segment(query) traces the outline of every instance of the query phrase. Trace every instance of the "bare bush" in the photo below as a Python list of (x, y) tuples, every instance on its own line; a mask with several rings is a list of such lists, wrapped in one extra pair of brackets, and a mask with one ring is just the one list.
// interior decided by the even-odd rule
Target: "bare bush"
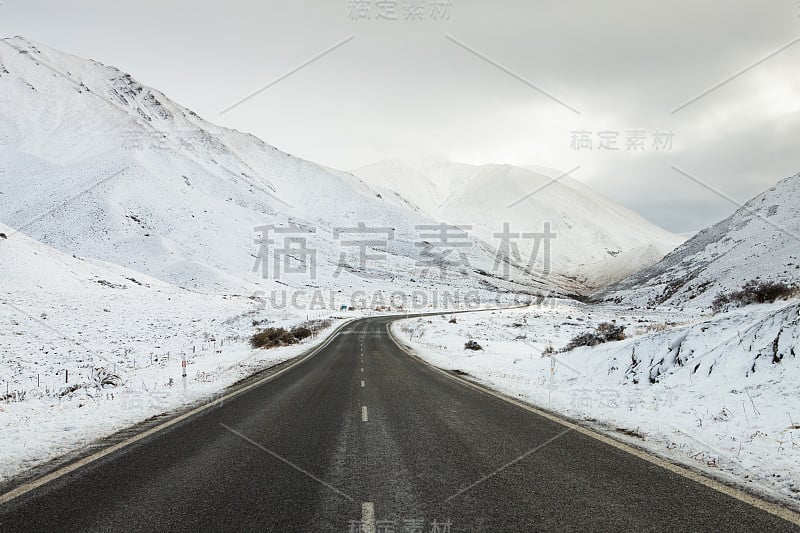
[(27, 390), (15, 391), (10, 392), (6, 394), (0, 395), (0, 402), (19, 402), (24, 401), (27, 395)]
[(299, 341), (312, 336), (312, 330), (307, 327), (303, 326), (293, 328), (290, 332), (290, 335)]
[(267, 349), (296, 344), (305, 339), (312, 336), (313, 332), (309, 327), (303, 326), (298, 326), (288, 330), (282, 327), (272, 327), (261, 330), (254, 334), (250, 339), (250, 343), (253, 348), (262, 348)]
[(290, 344), (294, 344), (293, 339), (290, 334), (285, 328), (279, 327), (271, 327), (260, 331), (253, 335), (250, 340), (250, 343), (253, 348), (263, 348), (267, 349)]
[(470, 340), (465, 343), (464, 348), (464, 349), (468, 350), (477, 351), (481, 351), (483, 350), (482, 346), (475, 341), (474, 340)]
[(724, 310), (730, 307), (740, 307), (755, 304), (771, 303), (777, 300), (784, 300), (792, 297), (798, 295), (798, 288), (781, 282), (777, 282), (756, 280), (751, 280), (744, 285), (741, 290), (735, 291), (729, 294), (719, 293), (712, 302), (712, 310), (716, 313)]
[(96, 387), (98, 388), (115, 387), (120, 385), (122, 381), (120, 377), (107, 369), (103, 367), (93, 369), (92, 374), (92, 378)]
[(614, 323), (605, 322), (597, 325), (597, 333), (603, 340), (603, 342), (619, 341), (625, 339), (625, 326), (618, 325)]
[(614, 323), (605, 322), (598, 325), (595, 331), (584, 333), (573, 338), (563, 350), (564, 352), (572, 350), (580, 346), (594, 346), (608, 342), (625, 340), (625, 326), (618, 325)]

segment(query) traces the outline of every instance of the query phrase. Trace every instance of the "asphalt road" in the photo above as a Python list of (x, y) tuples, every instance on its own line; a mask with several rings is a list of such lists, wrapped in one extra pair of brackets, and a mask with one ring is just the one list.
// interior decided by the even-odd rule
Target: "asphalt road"
[(0, 531), (319, 531), (397, 533), (476, 531), (796, 531), (800, 528), (771, 514), (507, 402), (457, 382), (407, 356), (387, 335), (388, 318), (375, 318), (350, 323), (321, 351), (266, 383), (33, 490), (0, 507)]

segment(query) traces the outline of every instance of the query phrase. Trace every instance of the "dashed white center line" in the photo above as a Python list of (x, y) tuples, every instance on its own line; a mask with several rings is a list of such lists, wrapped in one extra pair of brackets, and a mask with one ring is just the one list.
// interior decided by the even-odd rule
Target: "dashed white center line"
[(376, 533), (374, 502), (363, 502), (362, 505), (362, 515), (361, 528), (364, 533)]
[(365, 383), (362, 379), (361, 383), (361, 387), (363, 388), (365, 387)]
[(364, 370), (363, 367), (361, 367), (361, 371), (363, 374)]
[(363, 422), (367, 422), (368, 420), (368, 413), (367, 408), (366, 406), (362, 406), (362, 420)]

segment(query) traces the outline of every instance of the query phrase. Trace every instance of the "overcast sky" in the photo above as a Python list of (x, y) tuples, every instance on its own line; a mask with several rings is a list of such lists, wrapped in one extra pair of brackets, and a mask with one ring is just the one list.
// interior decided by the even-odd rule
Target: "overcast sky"
[[(713, 223), (735, 210), (734, 204), (674, 170), (674, 165), (731, 199), (744, 201), (800, 169), (800, 41), (800, 9), (796, 0), (692, 1), (661, 2), (637, 0), (586, 1), (350, 0), (257, 1), (149, 0), (128, 1), (1, 0), (0, 27), (3, 36), (20, 35), (61, 50), (114, 65), (213, 122), (252, 133), (281, 149), (319, 163), (349, 171), (385, 158), (436, 155), (470, 163), (506, 163), (578, 170), (570, 175), (674, 232), (689, 232)], [(222, 111), (304, 64), (300, 69), (227, 112)], [(685, 107), (677, 109), (717, 84), (723, 84)], [(619, 151), (599, 148), (608, 139)]]

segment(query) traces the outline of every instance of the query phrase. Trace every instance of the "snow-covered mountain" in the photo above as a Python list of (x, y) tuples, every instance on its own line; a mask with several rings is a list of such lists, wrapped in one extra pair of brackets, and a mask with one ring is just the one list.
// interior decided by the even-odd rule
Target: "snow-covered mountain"
[(75, 257), (41, 243), (0, 223), (0, 316), (9, 327), (5, 336), (0, 335), (0, 351), (4, 354), (0, 367), (13, 367), (16, 359), (27, 358), (43, 344), (49, 348), (50, 359), (65, 363), (67, 359), (80, 359), (95, 344), (106, 352), (114, 352), (124, 337), (143, 337), (149, 342), (162, 330), (175, 332), (175, 326), (181, 323), (186, 331), (195, 329), (195, 323), (210, 322), (220, 316), (242, 314), (249, 309), (255, 309), (259, 304), (244, 296), (237, 297), (203, 294), (180, 288), (121, 266), (101, 261)]
[[(554, 181), (560, 175), (540, 169), (500, 165), (474, 166), (429, 158), (410, 161), (388, 160), (359, 169), (354, 173), (397, 204), (413, 207), (419, 212), (449, 223), (472, 227), (471, 234), (497, 247), (499, 241), (495, 234), (500, 233), (507, 221), (511, 232), (543, 232), (545, 221), (549, 221), (556, 236), (551, 243), (550, 264), (553, 280), (578, 292), (590, 292), (620, 279), (656, 262), (680, 243), (683, 239), (660, 228), (567, 176)], [(524, 264), (532, 256), (535, 239), (520, 239), (517, 244)], [(543, 248), (536, 253), (537, 270), (544, 267)]]
[(662, 304), (679, 306), (689, 304), (699, 307), (708, 307), (716, 295), (741, 289), (749, 280), (774, 281), (796, 286), (800, 281), (800, 218), (797, 213), (800, 206), (800, 174), (781, 180), (773, 187), (746, 203), (728, 218), (700, 232), (656, 264), (643, 270), (596, 295), (597, 299), (612, 300), (622, 304), (655, 306)]
[[(90, 446), (93, 441), (151, 417), (215, 398), (227, 386), (249, 375), (286, 360), (308, 348), (308, 343), (266, 351), (253, 351), (246, 340), (254, 322), (289, 327), (307, 319), (295, 310), (261, 310), (260, 302), (243, 295), (209, 294), (183, 289), (115, 264), (75, 257), (41, 243), (0, 223), (0, 370), (4, 383), (0, 396), (0, 431), (3, 435), (0, 451), (0, 483), (4, 483), (23, 471), (54, 458)], [(181, 359), (187, 358), (186, 378), (182, 383)], [(315, 316), (327, 317), (334, 313), (319, 311)]]
[[(289, 287), (353, 288), (416, 287), (419, 283), (418, 264), (431, 258), (417, 226), (435, 224), (432, 218), (389, 201), (357, 179), (286, 154), (248, 134), (217, 127), (117, 69), (62, 53), (18, 37), (0, 40), (0, 221), (64, 252), (117, 264), (172, 284), (203, 291), (243, 293), (258, 289)], [(453, 284), (486, 290), (527, 290), (545, 286), (523, 273), (512, 271), (521, 284), (510, 284), (490, 274), (495, 254), (476, 239), (466, 238), (470, 245), (464, 250), (470, 266)], [(257, 226), (272, 225), (289, 231), (284, 235), (268, 234), (263, 244), (267, 250), (265, 263), (258, 263)], [(360, 265), (361, 248), (345, 241), (382, 239), (387, 242), (369, 245), (366, 253), (386, 258)], [(275, 254), (284, 271), (288, 265), (299, 272), (273, 280)], [(362, 224), (367, 228), (381, 228), (377, 235), (347, 231)], [(268, 268), (270, 279), (263, 279), (254, 267)]]

